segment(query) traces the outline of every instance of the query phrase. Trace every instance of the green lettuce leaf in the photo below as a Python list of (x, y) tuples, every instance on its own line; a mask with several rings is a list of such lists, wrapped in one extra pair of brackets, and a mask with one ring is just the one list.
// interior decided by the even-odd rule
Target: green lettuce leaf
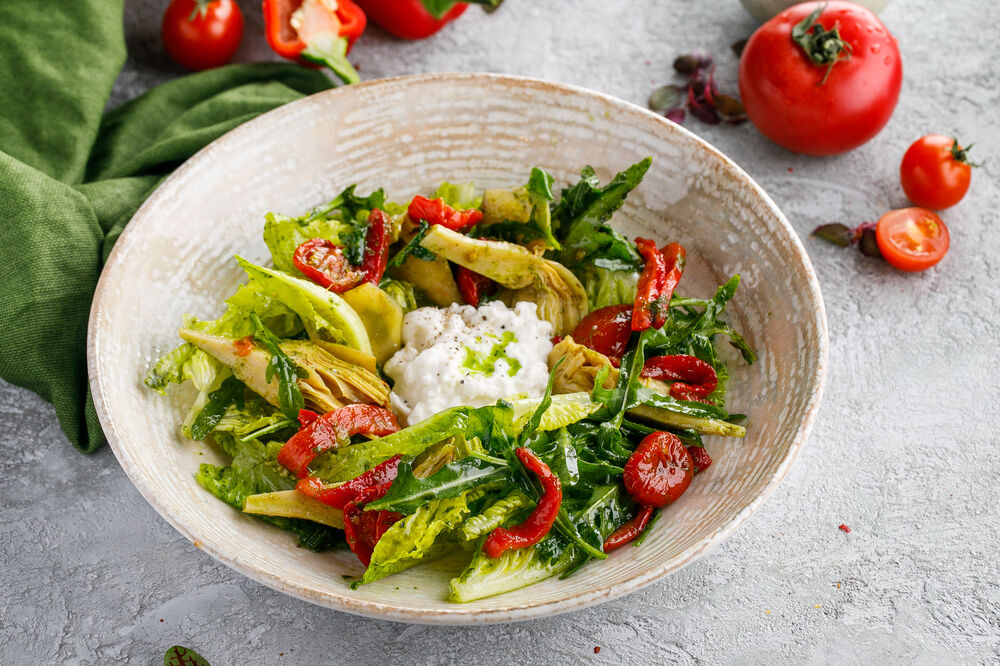
[(370, 563), (362, 579), (362, 584), (375, 581), (441, 555), (455, 545), (446, 543), (444, 539), (453, 537), (456, 530), (472, 512), (470, 505), (485, 494), (485, 489), (477, 488), (468, 490), (457, 496), (432, 500), (421, 505), (415, 512), (392, 525), (379, 540), (374, 549)]
[(594, 310), (609, 306), (626, 304), (630, 305), (634, 303), (636, 291), (636, 285), (641, 272), (633, 269), (613, 270), (602, 268), (592, 263), (578, 269), (576, 273), (587, 292), (590, 308)]
[(274, 265), (280, 270), (301, 276), (293, 261), (295, 251), (299, 245), (314, 238), (322, 238), (340, 245), (342, 236), (354, 230), (354, 225), (346, 223), (339, 219), (321, 217), (308, 221), (308, 217), (294, 218), (274, 213), (267, 213), (263, 237), (271, 254)]
[(562, 573), (570, 569), (573, 565), (577, 557), (574, 549), (564, 547), (557, 557), (546, 558), (542, 553), (541, 547), (548, 542), (558, 542), (562, 540), (557, 536), (548, 536), (540, 543), (528, 548), (508, 550), (498, 558), (491, 558), (481, 551), (477, 551), (469, 565), (460, 575), (450, 581), (449, 601), (464, 603), (521, 588)]
[(513, 517), (524, 510), (532, 509), (536, 504), (519, 488), (515, 487), (504, 497), (499, 499), (479, 514), (470, 516), (461, 526), (459, 532), (459, 539), (465, 542), (473, 542), (493, 531), (494, 529), (512, 521)]
[(476, 188), (473, 183), (465, 183), (455, 184), (444, 182), (437, 189), (431, 197), (431, 199), (442, 198), (446, 204), (456, 209), (479, 209), (482, 205), (482, 196), (478, 194)]

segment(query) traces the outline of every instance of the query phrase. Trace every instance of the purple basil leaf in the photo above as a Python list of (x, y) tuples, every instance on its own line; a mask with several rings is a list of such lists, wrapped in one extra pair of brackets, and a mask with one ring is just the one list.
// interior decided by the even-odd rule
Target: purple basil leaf
[(714, 97), (715, 108), (720, 114), (728, 119), (745, 116), (745, 110), (741, 102), (736, 98), (729, 95), (716, 93)]
[(871, 227), (867, 227), (862, 231), (860, 239), (858, 242), (858, 248), (864, 256), (875, 258), (883, 258), (877, 243), (875, 228)]
[(841, 247), (847, 247), (853, 242), (853, 233), (851, 229), (845, 225), (840, 223), (831, 223), (817, 226), (812, 233), (812, 235)]
[(700, 101), (689, 96), (687, 108), (694, 116), (703, 122), (710, 124), (719, 124), (720, 118), (713, 107), (703, 101)]
[(650, 109), (659, 113), (664, 113), (683, 105), (684, 101), (684, 93), (683, 89), (675, 85), (667, 85), (656, 89), (650, 96), (648, 104)]
[(699, 59), (694, 55), (690, 54), (686, 54), (676, 58), (673, 64), (675, 71), (683, 75), (693, 75), (699, 68)]
[(664, 114), (667, 119), (672, 121), (678, 124), (682, 124), (685, 118), (685, 111), (682, 107), (678, 107), (668, 111)]

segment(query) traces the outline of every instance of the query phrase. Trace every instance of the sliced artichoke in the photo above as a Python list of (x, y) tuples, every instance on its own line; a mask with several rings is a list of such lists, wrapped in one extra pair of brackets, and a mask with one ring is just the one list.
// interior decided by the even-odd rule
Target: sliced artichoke
[(393, 278), (411, 283), (428, 297), (436, 306), (445, 307), (463, 301), (447, 261), (441, 258), (437, 258), (432, 261), (425, 261), (410, 255), (399, 267), (390, 267), (388, 271)]
[[(606, 356), (574, 341), (571, 336), (566, 336), (552, 348), (548, 360), (549, 368), (555, 368), (553, 391), (558, 394), (592, 391), (598, 374), (604, 367), (609, 369), (602, 386), (607, 389), (614, 388), (619, 378), (619, 370), (613, 367)], [(746, 432), (744, 427), (717, 419), (694, 417), (659, 407), (647, 405), (638, 405), (627, 411), (632, 416), (661, 425), (696, 430), (699, 434), (744, 437)], [(658, 394), (669, 395), (670, 389), (669, 384), (653, 379), (643, 379), (642, 383)], [(563, 362), (556, 366), (560, 358)]]
[[(353, 403), (368, 403), (389, 407), (389, 386), (368, 369), (341, 360), (316, 343), (300, 340), (281, 342), (281, 349), (299, 366), (306, 370), (307, 376), (298, 380), (298, 385), (308, 409), (322, 413)], [(273, 405), (278, 406), (278, 380), (274, 376), (269, 383), (265, 378), (271, 354), (256, 344), (244, 355), (240, 354), (233, 338), (213, 335), (190, 329), (181, 329), (180, 337), (198, 347), (232, 369), (235, 376)]]
[(365, 326), (375, 359), (380, 363), (384, 363), (401, 347), (403, 315), (402, 309), (390, 295), (372, 283), (366, 282), (341, 294), (341, 296), (358, 315)]
[(536, 302), (539, 317), (552, 323), (555, 335), (563, 335), (572, 330), (588, 311), (588, 300), (586, 292), (576, 276), (560, 263), (548, 260), (512, 243), (473, 239), (436, 224), (426, 235), (420, 245), (442, 257), (492, 279), (503, 286), (498, 296), (509, 305), (523, 301)]

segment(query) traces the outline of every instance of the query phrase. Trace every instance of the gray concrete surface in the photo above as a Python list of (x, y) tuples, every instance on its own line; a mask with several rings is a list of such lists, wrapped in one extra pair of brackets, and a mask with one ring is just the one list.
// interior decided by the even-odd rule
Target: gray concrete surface
[[(927, 131), (953, 132), (976, 145), (977, 169), (969, 197), (944, 215), (952, 233), (952, 252), (937, 269), (907, 276), (851, 251), (805, 241), (822, 283), (830, 321), (831, 361), (827, 394), (814, 435), (787, 479), (761, 511), (721, 547), (680, 573), (636, 594), (586, 611), (523, 624), (474, 628), (434, 628), (373, 621), (318, 608), (259, 586), (214, 561), (179, 535), (142, 500), (107, 449), (87, 458), (76, 453), (61, 435), (50, 407), (26, 391), (0, 385), (0, 664), (158, 664), (165, 649), (176, 642), (195, 648), (216, 664), (418, 663), (589, 662), (716, 663), (979, 663), (1000, 661), (1000, 503), (994, 490), (999, 472), (997, 342), (1000, 338), (1000, 237), (995, 214), (1000, 205), (997, 114), (1000, 78), (1000, 4), (989, 0), (895, 0), (882, 15), (902, 47), (906, 82), (895, 116), (877, 139), (850, 154), (821, 160), (797, 156), (771, 145), (751, 127), (689, 126), (734, 158), (772, 194), (804, 239), (818, 222), (875, 220), (885, 209), (906, 204), (898, 182), (898, 161), (909, 142)], [(736, 0), (511, 0), (490, 18), (475, 10), (431, 41), (403, 44), (372, 28), (352, 54), (366, 78), (427, 71), (480, 70), (526, 74), (587, 86), (642, 104), (653, 86), (669, 81), (673, 56), (697, 47), (718, 53), (722, 89), (735, 89), (735, 63), (728, 45), (755, 27)], [(131, 56), (112, 100), (119, 102), (180, 73), (163, 55), (158, 39), (160, 0), (131, 2), (126, 23)], [(248, 27), (241, 59), (267, 58), (255, 1), (246, 1)]]

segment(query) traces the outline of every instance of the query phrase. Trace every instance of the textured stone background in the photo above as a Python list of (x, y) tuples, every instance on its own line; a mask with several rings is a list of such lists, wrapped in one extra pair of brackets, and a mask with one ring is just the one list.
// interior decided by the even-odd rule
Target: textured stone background
[[(906, 205), (897, 177), (898, 161), (909, 142), (929, 130), (955, 134), (977, 144), (978, 168), (969, 197), (944, 215), (952, 233), (952, 251), (938, 268), (907, 276), (856, 253), (805, 240), (823, 287), (830, 322), (831, 358), (827, 395), (813, 437), (786, 480), (763, 509), (723, 546), (678, 574), (629, 597), (574, 614), (517, 625), (469, 628), (407, 626), (368, 620), (308, 605), (255, 584), (201, 553), (157, 515), (135, 491), (108, 449), (84, 458), (65, 442), (49, 406), (28, 392), (0, 384), (0, 664), (157, 664), (171, 644), (191, 645), (217, 665), (317, 663), (498, 663), (535, 656), (553, 662), (764, 663), (976, 663), (1000, 659), (1000, 501), (992, 489), (1000, 472), (996, 341), (1000, 338), (1000, 235), (994, 213), (1000, 206), (997, 114), (1000, 78), (1000, 4), (990, 0), (895, 0), (882, 15), (904, 52), (905, 84), (896, 114), (877, 139), (847, 155), (822, 160), (796, 156), (768, 143), (751, 126), (711, 127), (689, 121), (690, 127), (735, 159), (772, 194), (803, 239), (818, 222), (872, 220), (888, 208)], [(476, 9), (428, 42), (400, 43), (372, 27), (351, 54), (365, 78), (429, 71), (496, 71), (536, 76), (588, 86), (643, 105), (653, 85), (669, 82), (672, 57), (696, 47), (717, 52), (722, 90), (735, 88), (735, 61), (727, 47), (755, 27), (735, 0), (511, 0), (489, 18)], [(120, 102), (181, 73), (163, 54), (159, 40), (160, 0), (136, 0), (128, 6), (127, 33), (131, 55), (111, 101)], [(242, 2), (249, 21), (240, 57), (249, 60), (268, 57), (256, 0)]]

